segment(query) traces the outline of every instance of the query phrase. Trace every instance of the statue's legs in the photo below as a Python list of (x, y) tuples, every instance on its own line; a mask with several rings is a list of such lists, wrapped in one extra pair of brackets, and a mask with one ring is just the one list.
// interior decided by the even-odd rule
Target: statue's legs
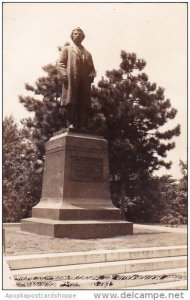
[(66, 117), (67, 127), (71, 126), (72, 124), (75, 128), (76, 124), (76, 105), (72, 104), (67, 104), (66, 107)]
[(85, 77), (80, 79), (80, 88), (78, 91), (78, 96), (76, 110), (76, 126), (79, 130), (87, 128), (89, 112), (89, 108), (91, 101), (90, 95), (91, 85), (90, 83), (85, 76)]
[(85, 104), (79, 102), (77, 105), (73, 104), (67, 104), (66, 107), (66, 123), (67, 127), (70, 127), (72, 125), (79, 130), (87, 127), (88, 117), (88, 113), (89, 107)]
[(80, 80), (79, 85), (80, 88), (78, 88), (77, 93), (76, 103), (69, 103), (65, 106), (66, 118), (66, 126), (69, 127), (72, 125), (79, 130), (87, 127), (88, 117), (89, 113), (90, 97), (90, 84), (83, 79), (84, 80)]
[(88, 117), (88, 109), (87, 105), (85, 105), (81, 103), (80, 102), (77, 106), (77, 110), (76, 119), (77, 119), (76, 123), (76, 127), (79, 129), (83, 129), (87, 127)]

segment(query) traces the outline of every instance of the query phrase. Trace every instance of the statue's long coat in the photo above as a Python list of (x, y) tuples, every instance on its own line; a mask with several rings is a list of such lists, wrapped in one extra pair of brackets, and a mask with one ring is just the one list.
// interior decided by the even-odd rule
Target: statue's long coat
[[(82, 57), (80, 52), (74, 44), (69, 44), (63, 47), (58, 62), (58, 67), (62, 75), (68, 75), (68, 85), (63, 82), (62, 91), (61, 105), (66, 105), (70, 103), (75, 105), (79, 101), (83, 101), (83, 104), (88, 105), (90, 102), (90, 98), (91, 84), (95, 75), (95, 71), (91, 54), (82, 46)], [(80, 95), (84, 95), (81, 97), (84, 99), (79, 99)]]

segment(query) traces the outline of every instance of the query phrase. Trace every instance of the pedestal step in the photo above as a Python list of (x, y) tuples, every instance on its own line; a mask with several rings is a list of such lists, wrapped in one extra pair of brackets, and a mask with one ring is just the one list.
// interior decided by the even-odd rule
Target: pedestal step
[(63, 221), (47, 219), (39, 218), (35, 218), (30, 218), (21, 220), (21, 230), (34, 233), (41, 235), (45, 235), (54, 237), (59, 238), (75, 238), (79, 239), (100, 238), (107, 238), (117, 236), (128, 235), (133, 234), (133, 223), (128, 222), (124, 221), (114, 220), (91, 220)]

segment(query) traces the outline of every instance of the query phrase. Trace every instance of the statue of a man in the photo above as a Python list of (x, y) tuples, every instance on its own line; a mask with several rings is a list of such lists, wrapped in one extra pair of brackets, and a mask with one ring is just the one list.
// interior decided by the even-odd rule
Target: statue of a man
[(62, 110), (66, 112), (67, 127), (73, 128), (77, 128), (79, 130), (86, 128), (88, 115), (88, 110), (90, 106), (91, 100), (90, 93), (91, 95), (91, 84), (93, 81), (96, 73), (95, 71), (91, 54), (83, 47), (81, 43), (85, 37), (84, 33), (81, 28), (77, 28), (72, 31), (71, 36), (72, 42), (71, 44), (67, 43), (62, 49), (58, 63), (58, 67), (62, 76), (63, 80), (62, 92), (61, 103)]

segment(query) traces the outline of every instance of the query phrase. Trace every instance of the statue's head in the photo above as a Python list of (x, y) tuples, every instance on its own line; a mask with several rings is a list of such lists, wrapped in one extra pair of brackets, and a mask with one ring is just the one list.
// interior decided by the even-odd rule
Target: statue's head
[(79, 38), (81, 43), (85, 37), (85, 35), (83, 31), (80, 27), (76, 27), (78, 28), (73, 29), (71, 33), (71, 38), (73, 41), (74, 43), (75, 41), (76, 35), (80, 37), (77, 38)]

